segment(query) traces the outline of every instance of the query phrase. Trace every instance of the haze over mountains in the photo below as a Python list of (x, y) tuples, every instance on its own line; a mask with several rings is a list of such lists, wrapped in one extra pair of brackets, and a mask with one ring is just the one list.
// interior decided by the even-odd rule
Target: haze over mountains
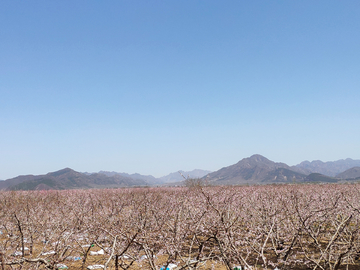
[(126, 177), (143, 180), (150, 184), (163, 184), (167, 183), (178, 182), (184, 180), (184, 177), (189, 178), (200, 178), (206, 175), (212, 171), (196, 169), (195, 170), (189, 171), (183, 171), (181, 170), (177, 172), (171, 173), (168, 175), (157, 178), (151, 175), (142, 175), (137, 173), (133, 174), (122, 173), (105, 171), (102, 171), (98, 172), (109, 176), (120, 175)]
[(304, 161), (297, 165), (295, 166), (297, 167), (305, 170), (306, 171), (320, 173), (329, 176), (334, 177), (348, 169), (355, 167), (360, 167), (360, 160), (353, 160), (349, 158), (348, 159), (335, 161), (323, 162), (319, 160), (314, 161), (310, 162), (308, 161)]
[[(160, 178), (156, 178), (150, 175), (132, 174), (113, 172), (105, 171), (101, 171), (97, 173), (81, 173), (68, 168), (66, 168), (61, 170), (43, 175), (26, 175), (20, 176), (3, 181), (0, 181), (0, 190), (48, 190), (52, 189), (56, 190), (71, 189), (107, 188), (115, 188), (141, 186), (156, 186), (171, 182), (175, 182), (184, 180), (180, 173), (173, 173)], [(181, 171), (185, 176), (193, 178), (200, 178), (211, 171), (197, 170), (187, 172)]]
[(355, 179), (359, 177), (360, 177), (360, 167), (354, 167), (336, 175), (337, 178), (344, 179)]
[(0, 189), (7, 190), (44, 190), (53, 189), (57, 190), (68, 189), (111, 188), (131, 187), (138, 186), (157, 186), (166, 184), (177, 185), (184, 185), (184, 178), (201, 178), (204, 182), (214, 185), (264, 184), (277, 183), (292, 183), (325, 182), (360, 181), (360, 160), (345, 159), (331, 162), (313, 161), (305, 161), (295, 166), (288, 166), (286, 163), (274, 162), (260, 155), (254, 155), (250, 157), (242, 159), (237, 163), (213, 172), (198, 169), (186, 172), (182, 171), (172, 173), (166, 176), (156, 178), (150, 175), (132, 174), (104, 171), (96, 173), (81, 173), (68, 168), (42, 175), (28, 175), (20, 176), (0, 182)]
[(183, 171), (181, 170), (177, 172), (171, 173), (169, 175), (158, 178), (164, 183), (170, 183), (182, 181), (184, 180), (184, 176), (186, 178), (201, 178), (206, 175), (210, 173), (211, 173), (211, 171), (196, 169), (195, 170), (189, 171)]

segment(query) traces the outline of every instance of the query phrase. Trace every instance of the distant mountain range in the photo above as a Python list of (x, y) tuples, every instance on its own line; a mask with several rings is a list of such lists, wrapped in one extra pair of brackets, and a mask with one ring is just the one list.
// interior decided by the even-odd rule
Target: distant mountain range
[[(254, 155), (248, 158), (245, 158), (233, 165), (221, 169), (208, 175), (202, 179), (210, 184), (216, 185), (253, 184), (282, 183), (294, 183), (317, 182), (338, 182), (342, 180), (360, 180), (360, 172), (354, 168), (351, 169), (352, 166), (360, 164), (360, 160), (354, 160), (350, 159), (328, 162), (315, 161), (311, 162), (305, 161), (295, 166), (289, 166), (283, 163), (278, 163), (271, 161), (260, 155)], [(337, 174), (340, 169), (347, 170), (341, 174)]]
[(142, 180), (151, 185), (158, 184), (162, 184), (163, 182), (151, 175), (142, 175), (137, 173), (133, 174), (122, 173), (105, 171), (100, 171), (99, 174), (104, 174), (110, 177), (118, 175), (120, 175), (124, 177), (140, 180)]
[(270, 182), (282, 182), (303, 181), (306, 175), (300, 173), (293, 170), (287, 165), (283, 163), (275, 163), (260, 155), (254, 155), (250, 157), (242, 159), (242, 160), (235, 164), (221, 169), (215, 172), (208, 174), (204, 179), (210, 183), (222, 185), (223, 184), (254, 184)]
[(189, 178), (200, 178), (206, 175), (212, 171), (196, 169), (195, 170), (189, 171), (183, 171), (181, 170), (177, 172), (171, 173), (165, 176), (158, 178), (153, 177), (155, 176), (149, 175), (142, 175), (137, 173), (133, 174), (122, 173), (105, 171), (101, 171), (98, 173), (103, 174), (104, 174), (108, 176), (120, 175), (126, 177), (134, 179), (143, 180), (149, 184), (150, 185), (159, 185), (169, 183), (178, 182), (184, 180), (184, 177)]
[(206, 175), (210, 173), (211, 173), (211, 171), (196, 169), (195, 170), (189, 171), (183, 171), (181, 170), (177, 172), (171, 173), (169, 175), (158, 178), (164, 183), (168, 183), (179, 182), (184, 180), (184, 176), (186, 178), (201, 178)]
[(336, 178), (345, 179), (355, 179), (360, 177), (360, 167), (354, 167), (336, 175)]
[(130, 187), (128, 186), (142, 186), (149, 185), (145, 181), (122, 176), (121, 175), (107, 176), (104, 174), (97, 173), (89, 175), (75, 171), (69, 168), (66, 168), (61, 170), (43, 175), (36, 176), (32, 175), (20, 176), (0, 182), (0, 189), (15, 190), (47, 190), (52, 189), (56, 190), (69, 189), (78, 189), (101, 188)]
[(260, 155), (255, 155), (241, 160), (237, 163), (213, 172), (198, 169), (191, 171), (183, 171), (175, 172), (163, 177), (157, 178), (150, 175), (132, 174), (104, 171), (96, 173), (81, 173), (68, 168), (42, 175), (28, 175), (20, 176), (0, 182), (0, 189), (5, 190), (45, 190), (52, 189), (56, 190), (69, 189), (112, 188), (142, 186), (183, 185), (186, 183), (185, 179), (197, 178), (211, 185), (263, 184), (278, 183), (302, 183), (356, 181), (360, 181), (360, 160), (345, 159), (331, 162), (313, 161), (312, 162), (306, 161), (291, 167), (284, 163), (274, 162)]
[[(83, 173), (77, 172), (69, 168), (66, 168), (61, 170), (43, 175), (28, 175), (20, 176), (3, 181), (0, 180), (0, 190), (48, 190), (79, 189), (102, 188), (115, 188), (141, 186), (156, 186), (171, 182), (184, 180), (179, 172), (170, 174), (160, 178), (156, 178), (150, 175), (132, 174), (113, 172), (105, 171), (101, 171), (97, 173)], [(195, 178), (200, 178), (211, 171), (197, 170), (187, 172), (181, 171), (180, 172), (188, 177)]]
[(331, 162), (323, 162), (319, 160), (313, 161), (312, 162), (306, 161), (300, 163), (300, 164), (296, 165), (296, 167), (304, 170), (308, 172), (319, 173), (329, 176), (334, 177), (343, 172), (351, 168), (356, 167), (360, 167), (360, 160), (355, 160), (348, 158), (349, 159), (335, 161)]

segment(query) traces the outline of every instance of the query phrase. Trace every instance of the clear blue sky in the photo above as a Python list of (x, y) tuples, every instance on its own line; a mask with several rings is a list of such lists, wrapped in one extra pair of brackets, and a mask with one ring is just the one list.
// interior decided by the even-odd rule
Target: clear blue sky
[(347, 158), (360, 159), (360, 1), (299, 1), (193, 1), (88, 1), (22, 1), (0, 1), (0, 180), (23, 174), (41, 174), (69, 167), (78, 171), (94, 172), (104, 170), (160, 176), (179, 170), (205, 169), (216, 170), (256, 153), (272, 160), (294, 165), (304, 160), (318, 160), (329, 161)]

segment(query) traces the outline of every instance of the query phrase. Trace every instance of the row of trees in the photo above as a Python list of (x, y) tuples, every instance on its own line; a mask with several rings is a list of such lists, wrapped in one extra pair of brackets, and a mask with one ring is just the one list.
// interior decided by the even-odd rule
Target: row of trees
[(250, 269), (326, 269), (333, 270), (359, 267), (360, 247), (359, 235), (360, 223), (360, 184), (346, 185), (285, 185), (238, 187), (147, 188), (139, 189), (49, 191), (25, 192), (0, 192), (0, 269), (55, 269), (64, 264), (77, 269), (84, 269), (92, 264), (101, 264), (106, 269), (159, 269), (164, 266), (174, 266), (178, 269), (232, 269), (238, 265)]

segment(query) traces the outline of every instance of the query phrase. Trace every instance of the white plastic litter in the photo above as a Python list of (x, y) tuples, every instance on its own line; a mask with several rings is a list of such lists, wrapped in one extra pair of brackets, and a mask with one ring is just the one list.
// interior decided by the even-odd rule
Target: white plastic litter
[(102, 249), (99, 251), (90, 251), (90, 255), (94, 256), (99, 255), (104, 255), (104, 250)]
[(172, 270), (178, 266), (175, 264), (170, 263), (168, 266), (169, 269)]
[(49, 252), (44, 252), (40, 254), (44, 256), (51, 255), (52, 255), (56, 253), (55, 251), (47, 251)]
[(71, 261), (76, 261), (81, 260), (81, 257), (79, 256), (69, 256), (65, 258), (66, 260)]
[[(30, 249), (28, 247), (24, 247), (24, 251), (28, 251)], [(21, 251), (21, 248), (19, 248), (17, 249)]]
[(68, 267), (64, 264), (57, 264), (56, 267), (58, 269), (68, 269)]
[(90, 270), (97, 269), (104, 269), (104, 265), (91, 265), (86, 268)]
[(22, 252), (18, 251), (15, 251), (13, 255), (14, 256), (22, 256)]

